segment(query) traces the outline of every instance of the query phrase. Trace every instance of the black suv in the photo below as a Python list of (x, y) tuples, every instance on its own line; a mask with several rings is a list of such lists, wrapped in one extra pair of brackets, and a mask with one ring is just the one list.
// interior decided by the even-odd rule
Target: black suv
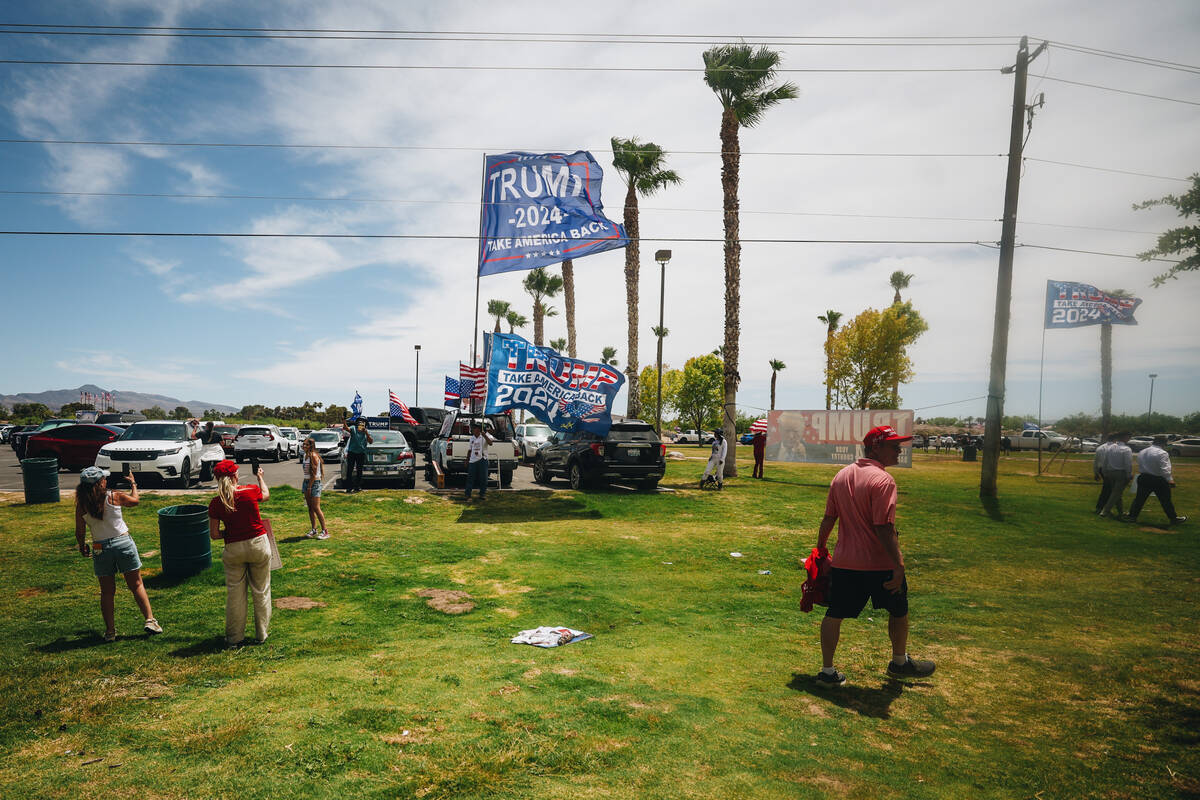
[(665, 472), (665, 447), (651, 425), (637, 419), (612, 424), (607, 436), (602, 437), (587, 431), (553, 434), (549, 442), (539, 449), (533, 465), (534, 481), (548, 484), (552, 477), (561, 476), (568, 479), (573, 489), (583, 489), (590, 485), (613, 483), (633, 483), (641, 490), (654, 491)]

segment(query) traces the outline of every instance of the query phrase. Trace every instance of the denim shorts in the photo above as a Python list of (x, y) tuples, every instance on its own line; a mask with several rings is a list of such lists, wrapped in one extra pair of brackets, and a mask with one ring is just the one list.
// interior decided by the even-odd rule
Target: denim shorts
[(311, 482), (311, 497), (320, 497), (322, 492), (322, 484), (320, 480), (314, 480), (304, 479), (302, 483), (302, 492), (308, 496), (309, 487)]
[(92, 559), (94, 574), (98, 577), (109, 577), (119, 573), (125, 573), (139, 570), (142, 566), (137, 548), (131, 536), (124, 535), (101, 542), (101, 549), (97, 550), (94, 542)]

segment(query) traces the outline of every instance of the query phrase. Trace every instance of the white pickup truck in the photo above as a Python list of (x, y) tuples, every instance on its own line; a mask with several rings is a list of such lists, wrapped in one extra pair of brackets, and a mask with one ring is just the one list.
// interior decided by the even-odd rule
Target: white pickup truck
[(165, 483), (172, 483), (178, 488), (188, 488), (197, 472), (201, 480), (210, 480), (213, 465), (225, 457), (219, 444), (206, 446), (193, 437), (186, 423), (169, 421), (144, 421), (132, 424), (119, 439), (102, 447), (99, 451), (95, 466), (117, 473), (123, 472), (126, 465), (140, 480), (147, 475), (156, 475)]
[(1049, 452), (1054, 452), (1067, 446), (1068, 438), (1054, 431), (1024, 430), (1019, 436), (1011, 435), (1002, 438), (1008, 442), (1009, 450), (1041, 450)]
[[(458, 418), (458, 412), (451, 412), (446, 415), (438, 435), (431, 441), (426, 466), (426, 477), (433, 481), (436, 467), (445, 475), (466, 474), (467, 470), (471, 417)], [(519, 445), (514, 442), (511, 422), (506, 415), (490, 415), (482, 418), (486, 430), (495, 440), (486, 448), (490, 472), (498, 468), (501, 487), (506, 488), (510, 486), (520, 455)]]

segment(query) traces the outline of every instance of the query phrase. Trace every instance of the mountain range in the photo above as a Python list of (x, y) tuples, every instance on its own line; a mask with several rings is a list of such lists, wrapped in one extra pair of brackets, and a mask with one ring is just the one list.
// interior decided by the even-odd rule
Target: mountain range
[(161, 395), (102, 388), (92, 384), (86, 384), (74, 389), (65, 389), (7, 395), (0, 394), (0, 404), (11, 410), (15, 403), (42, 403), (55, 412), (67, 403), (79, 402), (81, 393), (86, 392), (96, 395), (101, 395), (107, 391), (112, 395), (114, 409), (122, 411), (135, 411), (158, 406), (169, 413), (179, 406), (187, 407), (193, 415), (199, 416), (209, 409), (214, 409), (223, 414), (235, 412), (237, 408), (221, 404), (196, 400), (183, 400)]

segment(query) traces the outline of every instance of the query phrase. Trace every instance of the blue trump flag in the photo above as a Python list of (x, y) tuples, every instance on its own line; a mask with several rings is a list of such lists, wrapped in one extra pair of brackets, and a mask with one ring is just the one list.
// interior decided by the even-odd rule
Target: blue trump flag
[(513, 152), (485, 157), (478, 275), (482, 276), (511, 271), (527, 270), (626, 246), (628, 242), (624, 227), (604, 217), (600, 195), (603, 171), (589, 152), (579, 151), (570, 154)]
[(1142, 301), (1140, 298), (1116, 297), (1107, 294), (1093, 286), (1080, 283), (1048, 280), (1047, 287), (1044, 328), (1070, 328), (1100, 324), (1137, 325), (1133, 314)]
[(626, 380), (623, 374), (608, 365), (568, 358), (547, 347), (537, 347), (518, 335), (495, 333), (491, 336), (486, 413), (500, 413), (510, 409), (525, 409), (557, 432), (585, 430), (604, 436), (610, 429), (613, 399)]
[(361, 416), (362, 410), (362, 404), (363, 402), (361, 396), (357, 390), (356, 391), (355, 397), (350, 407), (351, 416), (350, 417), (350, 421), (355, 421)]

